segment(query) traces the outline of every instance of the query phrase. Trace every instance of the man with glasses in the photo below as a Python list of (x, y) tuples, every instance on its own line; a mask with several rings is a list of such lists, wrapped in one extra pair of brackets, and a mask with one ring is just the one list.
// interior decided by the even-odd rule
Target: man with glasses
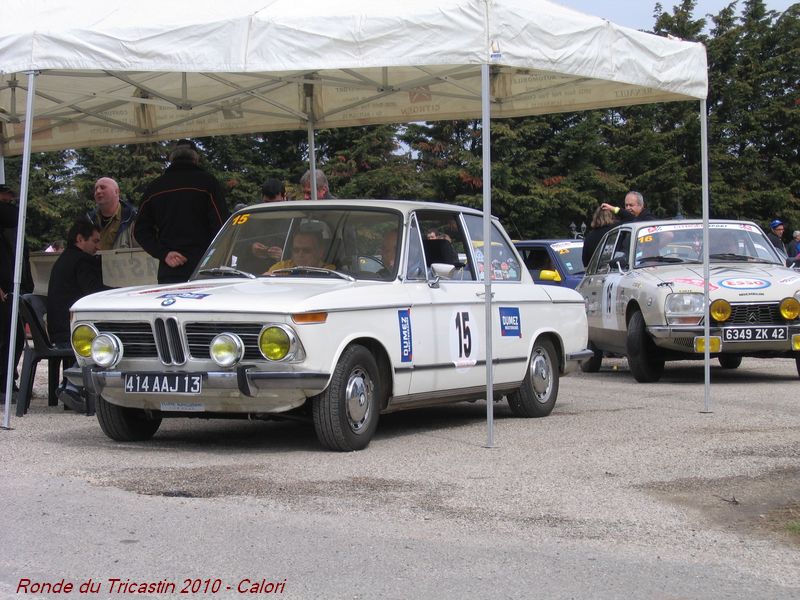
[(268, 272), (273, 272), (281, 269), (298, 267), (299, 266), (331, 269), (336, 270), (335, 264), (323, 264), (323, 255), (324, 251), (322, 233), (317, 231), (299, 231), (294, 237), (292, 241), (291, 254), (291, 258), (286, 260), (281, 261), (273, 265)]

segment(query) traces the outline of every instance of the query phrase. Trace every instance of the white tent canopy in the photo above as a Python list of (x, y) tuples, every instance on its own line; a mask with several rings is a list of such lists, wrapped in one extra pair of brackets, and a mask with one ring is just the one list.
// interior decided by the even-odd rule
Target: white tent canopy
[(481, 114), (481, 64), (490, 64), (491, 117), (508, 117), (667, 101), (705, 98), (707, 87), (705, 47), (636, 31), (542, 0), (340, 0), (334, 3), (309, 0), (237, 0), (233, 2), (138, 0), (134, 2), (109, 0), (4, 0), (0, 5), (0, 153), (9, 156), (22, 153), (27, 71), (37, 71), (32, 151), (250, 132), (330, 127), (425, 120), (475, 118)]
[[(20, 231), (24, 230), (29, 152), (69, 148), (226, 134), (446, 119), (482, 118), (484, 239), (490, 239), (491, 186), (489, 118), (520, 116), (679, 100), (701, 100), (701, 129), (705, 133), (706, 57), (704, 46), (639, 32), (542, 0), (236, 0), (229, 2), (172, 0), (4, 0), (0, 5), (0, 182), (3, 156), (24, 154), (20, 204)], [(492, 398), (491, 281), (485, 280), (487, 398)], [(17, 315), (21, 265), (16, 265), (13, 316)], [(703, 139), (704, 204), (707, 208), (707, 156)], [(488, 445), (492, 446), (492, 402), (487, 402)], [(8, 427), (11, 380), (7, 383), (4, 426)], [(21, 259), (22, 233), (17, 239), (17, 258)], [(490, 244), (484, 260), (492, 260)]]

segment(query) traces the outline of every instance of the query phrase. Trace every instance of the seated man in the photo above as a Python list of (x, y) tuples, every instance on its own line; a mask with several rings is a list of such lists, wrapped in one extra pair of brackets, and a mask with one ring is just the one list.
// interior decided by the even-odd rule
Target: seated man
[(398, 229), (389, 229), (384, 235), (381, 247), (381, 260), (383, 266), (378, 272), (379, 276), (386, 277), (394, 273), (397, 253), (398, 237)]
[(323, 264), (323, 255), (324, 251), (322, 234), (318, 231), (298, 231), (292, 240), (291, 258), (275, 263), (267, 272), (270, 273), (280, 269), (291, 268), (300, 266), (322, 268), (335, 270), (336, 266), (332, 264)]
[[(70, 333), (69, 312), (71, 305), (84, 296), (110, 288), (103, 285), (100, 257), (96, 256), (100, 243), (100, 232), (95, 224), (87, 220), (79, 220), (72, 225), (67, 235), (67, 246), (53, 265), (48, 284), (47, 309), (47, 327), (49, 336), (53, 344), (60, 348), (70, 348)], [(80, 389), (68, 382), (65, 377), (58, 392), (59, 399), (68, 407), (77, 411), (85, 412), (85, 406)], [(64, 368), (70, 368), (75, 361), (64, 360)]]

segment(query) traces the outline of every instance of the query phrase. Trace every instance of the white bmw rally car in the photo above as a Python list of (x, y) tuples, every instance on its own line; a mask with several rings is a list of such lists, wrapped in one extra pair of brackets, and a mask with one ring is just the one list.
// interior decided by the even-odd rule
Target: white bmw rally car
[(375, 432), (380, 413), (439, 403), (486, 398), (484, 274), (491, 276), (493, 296), (491, 319), (496, 400), (505, 395), (515, 416), (540, 417), (550, 413), (557, 399), (560, 375), (570, 372), (592, 354), (587, 349), (587, 324), (582, 297), (572, 290), (534, 284), (508, 237), (495, 219), (492, 229), (493, 264), (484, 264), (481, 212), (444, 204), (398, 201), (328, 200), (315, 202), (288, 202), (248, 207), (233, 215), (213, 242), (190, 281), (180, 284), (117, 289), (85, 297), (72, 306), (72, 343), (80, 364), (68, 372), (71, 379), (84, 385), (95, 400), (99, 424), (111, 439), (126, 441), (152, 438), (164, 417), (235, 417), (263, 419), (301, 415), (311, 416), (320, 443), (333, 450), (364, 449)]
[[(599, 245), (578, 288), (586, 302), (590, 344), (596, 355), (582, 365), (584, 371), (598, 371), (604, 353), (626, 354), (634, 378), (640, 382), (655, 382), (661, 377), (666, 360), (702, 359), (704, 355), (704, 267), (702, 261), (703, 224), (699, 220), (628, 223), (609, 231)], [(759, 227), (751, 222), (714, 220), (709, 225), (709, 276), (710, 352), (724, 368), (737, 368), (743, 357), (794, 357), (800, 374), (800, 273), (788, 268)]]

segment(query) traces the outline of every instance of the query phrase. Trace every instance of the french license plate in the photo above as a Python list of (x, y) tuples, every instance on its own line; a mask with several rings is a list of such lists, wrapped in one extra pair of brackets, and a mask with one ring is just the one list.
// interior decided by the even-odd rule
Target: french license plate
[(784, 341), (788, 339), (788, 331), (787, 327), (774, 326), (772, 327), (728, 327), (722, 329), (723, 339), (726, 342), (776, 341)]
[(201, 394), (203, 375), (196, 373), (124, 373), (124, 389), (126, 393), (169, 394), (187, 394), (192, 395)]

